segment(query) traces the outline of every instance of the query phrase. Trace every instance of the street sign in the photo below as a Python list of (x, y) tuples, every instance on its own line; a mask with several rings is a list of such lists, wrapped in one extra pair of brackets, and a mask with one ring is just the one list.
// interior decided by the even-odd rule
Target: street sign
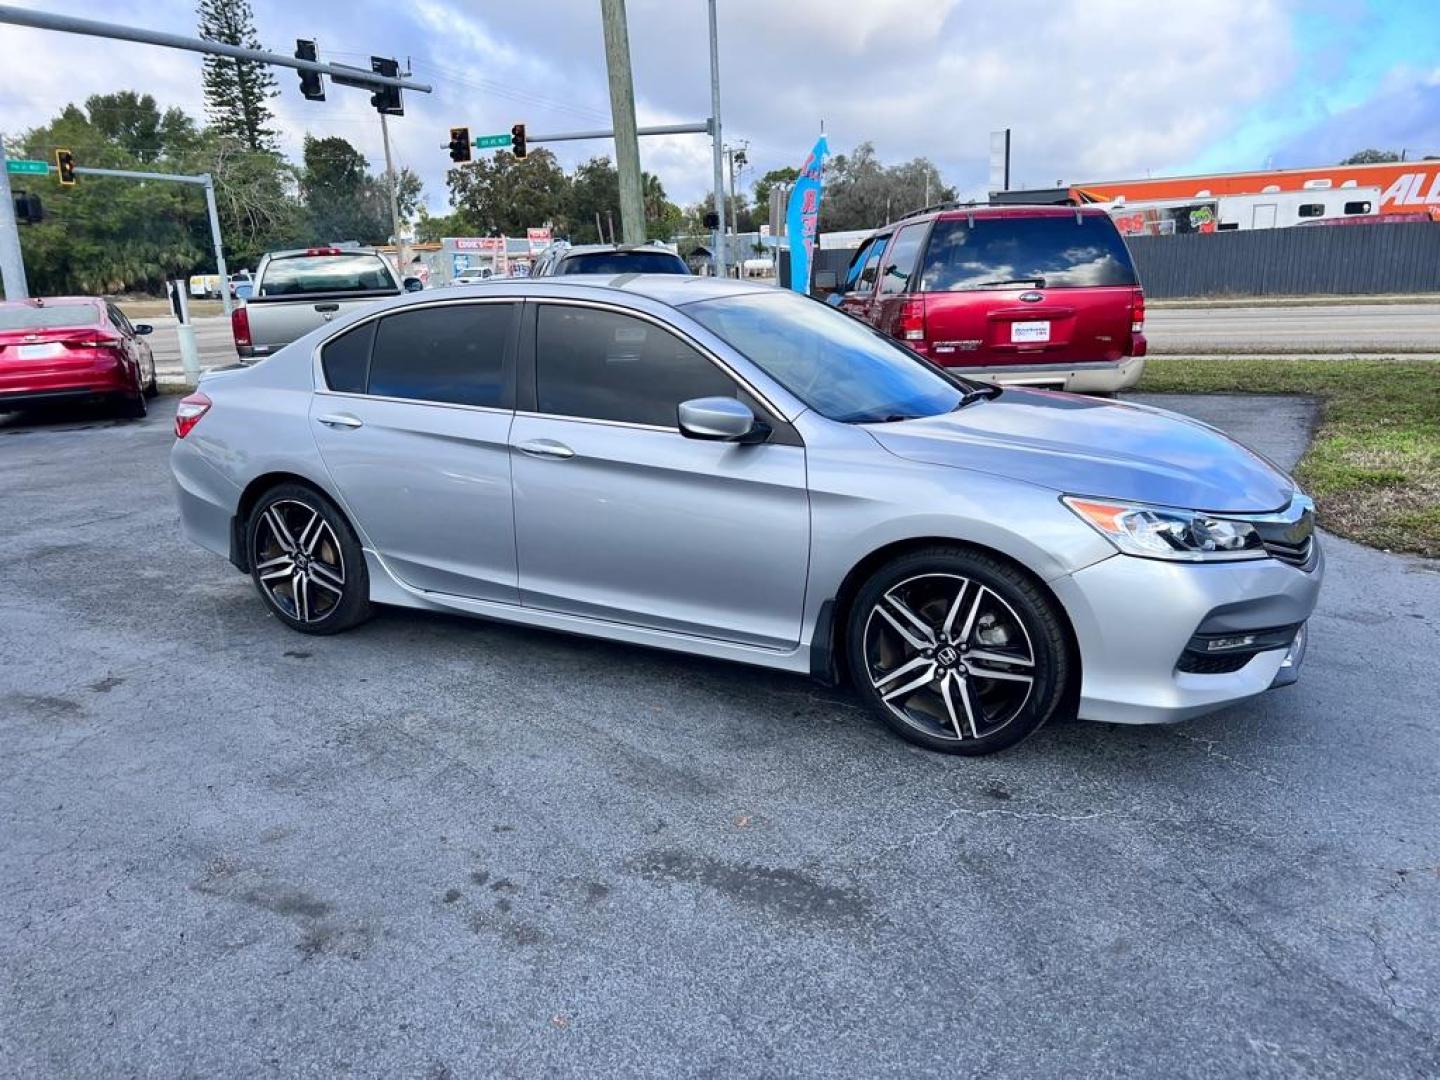
[[(48, 173), (50, 166), (48, 162), (40, 160), (16, 159), (6, 159), (7, 172), (14, 174), (27, 174), (44, 175)], [(510, 137), (505, 136), (507, 144)]]
[(480, 136), (474, 139), (472, 145), (478, 149), (507, 148), (511, 146), (512, 138), (510, 133)]

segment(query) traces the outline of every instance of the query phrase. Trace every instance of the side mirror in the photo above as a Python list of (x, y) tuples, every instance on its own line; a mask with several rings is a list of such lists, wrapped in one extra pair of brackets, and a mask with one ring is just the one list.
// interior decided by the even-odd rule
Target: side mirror
[(134, 324), (134, 330), (137, 336), (142, 336), (152, 334), (154, 328), (151, 324)]
[(707, 397), (681, 402), (677, 408), (678, 424), (683, 436), (701, 440), (742, 442), (762, 442), (770, 433), (768, 425), (758, 421), (750, 408), (735, 398), (725, 397)]
[(403, 289), (407, 292), (415, 292), (424, 290), (424, 284), (418, 277), (406, 277), (403, 282)]
[(817, 290), (833, 292), (839, 290), (839, 280), (837, 272), (831, 271), (818, 271), (814, 274), (812, 284)]

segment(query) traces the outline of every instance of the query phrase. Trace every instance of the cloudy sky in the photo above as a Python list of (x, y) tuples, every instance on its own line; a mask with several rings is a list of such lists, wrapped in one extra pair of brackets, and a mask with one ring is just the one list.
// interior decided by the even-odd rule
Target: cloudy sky
[[(837, 152), (869, 139), (886, 162), (927, 155), (964, 195), (984, 192), (990, 130), (1012, 127), (1015, 186), (1331, 162), (1367, 145), (1440, 155), (1440, 40), (1434, 0), (1031, 0), (719, 0), (722, 105), (727, 141), (749, 141), (751, 163), (744, 186), (769, 167), (800, 163), (822, 122)], [(434, 94), (406, 93), (406, 115), (391, 124), (399, 161), (421, 174), (432, 211), (446, 209), (447, 128), (466, 123), (474, 134), (505, 131), (522, 119), (533, 133), (609, 126), (599, 0), (253, 0), (263, 45), (289, 53), (297, 36), (318, 39), (322, 59), (366, 65), (371, 53), (410, 58), (416, 78), (434, 84)], [(45, 121), (67, 103), (97, 92), (135, 88), (201, 116), (200, 57), (191, 53), (0, 26), (0, 129), (16, 132)], [(705, 0), (628, 0), (638, 111), (643, 125), (704, 119), (710, 107)], [(355, 143), (377, 167), (383, 162), (378, 124), (364, 91), (332, 86), (324, 104), (301, 99), (294, 71), (282, 70), (276, 107), (286, 150), (296, 155), (303, 134), (341, 135)], [(711, 183), (708, 139), (699, 135), (642, 139), (642, 162), (679, 202), (694, 201)], [(26, 6), (182, 33), (195, 30), (191, 0), (53, 0)], [(566, 165), (610, 148), (598, 142), (555, 145)]]

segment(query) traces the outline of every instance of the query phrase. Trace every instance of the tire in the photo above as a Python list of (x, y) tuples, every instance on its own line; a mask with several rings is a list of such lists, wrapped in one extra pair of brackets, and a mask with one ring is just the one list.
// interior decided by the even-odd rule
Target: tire
[(986, 554), (961, 546), (937, 546), (901, 556), (882, 567), (859, 589), (846, 621), (846, 656), (856, 692), (897, 735), (927, 749), (962, 755), (985, 755), (1013, 746), (1041, 727), (1061, 707), (1071, 667), (1067, 636), (1054, 602), (1030, 578), (1012, 566)]
[(157, 373), (152, 363), (150, 378), (143, 391), (143, 396), (148, 399), (155, 399), (159, 394)]
[(329, 499), (305, 485), (286, 483), (271, 489), (256, 503), (245, 524), (246, 555), (255, 587), (268, 607), (287, 626), (302, 633), (324, 635), (338, 633), (358, 625), (371, 615), (367, 566), (359, 543), (344, 516)]
[(144, 419), (148, 413), (148, 404), (145, 393), (138, 393), (122, 395), (117, 401), (117, 414), (122, 418), (134, 420)]

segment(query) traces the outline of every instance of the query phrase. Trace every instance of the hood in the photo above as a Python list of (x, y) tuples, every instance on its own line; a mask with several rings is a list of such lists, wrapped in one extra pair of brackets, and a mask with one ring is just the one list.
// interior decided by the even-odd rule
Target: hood
[(1161, 409), (1054, 392), (1007, 388), (1001, 395), (941, 416), (867, 426), (866, 430), (888, 451), (908, 460), (975, 470), (1039, 485), (1063, 493), (1163, 505), (1212, 512), (1264, 512), (1285, 508), (1296, 490), (1292, 481), (1270, 462), (1207, 425)]

